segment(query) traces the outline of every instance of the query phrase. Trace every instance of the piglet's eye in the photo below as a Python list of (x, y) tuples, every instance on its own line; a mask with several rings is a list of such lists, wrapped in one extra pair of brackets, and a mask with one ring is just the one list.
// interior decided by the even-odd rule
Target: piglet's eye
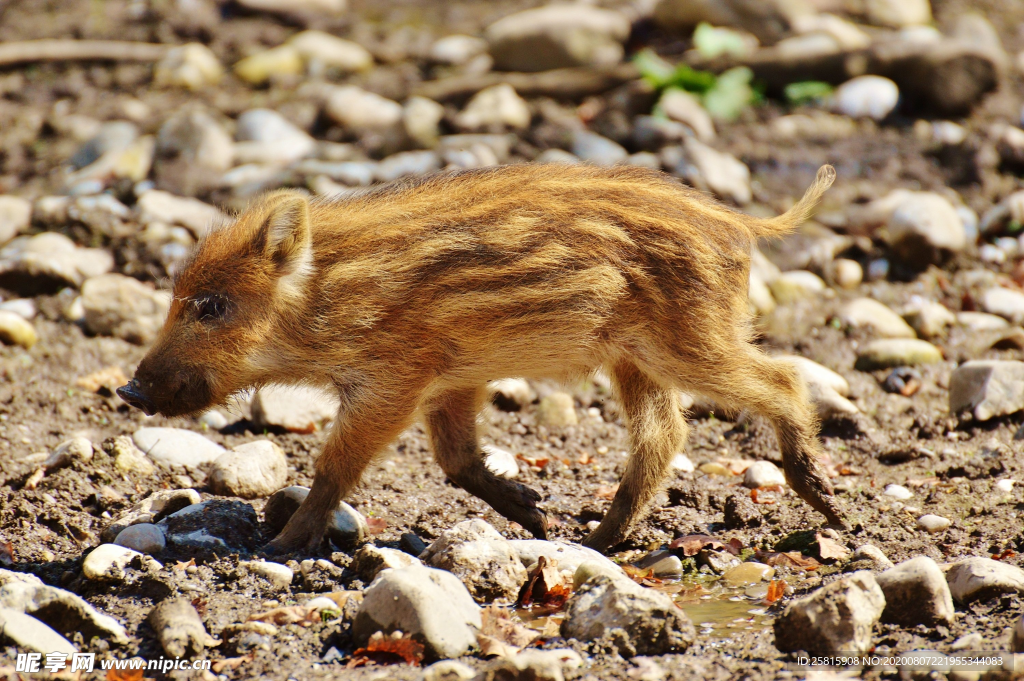
[(220, 296), (209, 296), (196, 300), (197, 312), (197, 319), (200, 321), (211, 321), (223, 318), (227, 310), (227, 304), (225, 299)]

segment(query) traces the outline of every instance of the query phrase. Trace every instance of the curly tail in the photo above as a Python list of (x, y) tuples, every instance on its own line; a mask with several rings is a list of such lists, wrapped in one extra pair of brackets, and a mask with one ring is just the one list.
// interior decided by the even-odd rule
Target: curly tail
[(759, 220), (755, 226), (755, 231), (762, 236), (780, 235), (790, 231), (809, 218), (824, 192), (832, 185), (836, 178), (836, 171), (832, 165), (823, 165), (818, 171), (814, 182), (806, 191), (802, 198), (793, 207), (783, 214), (774, 218)]

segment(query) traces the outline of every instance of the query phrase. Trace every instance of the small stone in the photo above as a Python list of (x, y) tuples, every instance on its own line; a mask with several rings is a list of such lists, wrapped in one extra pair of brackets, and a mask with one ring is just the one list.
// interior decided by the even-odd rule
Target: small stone
[(186, 227), (197, 238), (205, 235), (215, 226), (227, 222), (227, 216), (217, 208), (197, 199), (181, 197), (160, 190), (150, 189), (139, 195), (136, 206), (139, 221), (145, 225), (156, 222)]
[[(164, 517), (184, 508), (201, 503), (201, 496), (193, 489), (179, 489), (177, 490), (162, 490), (154, 493), (144, 500), (136, 504), (110, 524), (102, 533), (101, 537), (104, 542), (113, 543), (118, 535), (127, 527), (141, 523), (156, 523)], [(104, 442), (104, 447), (112, 453), (128, 446), (134, 446), (128, 438), (122, 436)]]
[(635, 567), (645, 571), (651, 569), (653, 576), (660, 578), (678, 578), (682, 576), (683, 572), (682, 561), (668, 550), (658, 550), (652, 552), (635, 563)]
[(859, 571), (823, 587), (808, 596), (791, 601), (774, 623), (775, 645), (781, 652), (804, 651), (811, 654), (864, 654), (872, 648), (872, 627), (880, 618), (885, 607), (885, 596), (871, 572)]
[(499, 84), (484, 89), (473, 96), (462, 111), (455, 118), (455, 125), (462, 130), (471, 132), (476, 131), (500, 132), (509, 129), (523, 129), (529, 127), (531, 119), (531, 113), (527, 102), (519, 96), (509, 84)]
[(476, 671), (471, 667), (463, 663), (453, 660), (441, 660), (425, 668), (422, 677), (423, 681), (468, 681), (477, 675)]
[(340, 549), (347, 550), (364, 543), (369, 534), (369, 526), (364, 516), (345, 502), (340, 502), (337, 508), (332, 514), (326, 532), (328, 539)]
[(238, 117), (234, 150), (236, 163), (278, 164), (285, 165), (313, 154), (316, 148), (316, 141), (307, 133), (271, 109), (250, 109)]
[(724, 523), (728, 529), (738, 529), (752, 527), (758, 527), (763, 524), (764, 519), (757, 505), (750, 499), (749, 494), (741, 493), (731, 495), (726, 499), (724, 511)]
[(530, 385), (526, 380), (518, 378), (506, 378), (489, 383), (488, 388), (492, 393), (492, 399), (499, 408), (505, 411), (519, 411), (532, 403), (536, 398), (536, 394)]
[(86, 279), (105, 274), (113, 268), (114, 262), (110, 253), (102, 249), (79, 248), (65, 235), (54, 232), (45, 232), (29, 237), (17, 237), (0, 250), (0, 286), (24, 295), (35, 295), (41, 293), (55, 293), (65, 287), (79, 288)]
[(166, 547), (166, 540), (163, 533), (159, 527), (153, 524), (145, 523), (138, 523), (130, 526), (121, 531), (114, 540), (114, 544), (131, 549), (138, 552), (151, 555), (160, 553)]
[(67, 656), (78, 652), (77, 647), (55, 631), (32, 616), (7, 608), (0, 607), (0, 632), (4, 638), (8, 639), (20, 648), (34, 651), (43, 655), (54, 653), (62, 653)]
[(403, 122), (405, 130), (409, 137), (420, 146), (426, 148), (431, 148), (437, 145), (440, 137), (440, 126), (445, 116), (445, 110), (442, 105), (430, 99), (419, 96), (413, 96), (406, 101), (403, 107)]
[(832, 110), (854, 118), (871, 118), (875, 120), (881, 120), (887, 117), (895, 108), (899, 100), (899, 88), (892, 80), (880, 76), (864, 75), (855, 77), (839, 86), (833, 94)]
[(788, 355), (778, 357), (793, 364), (808, 387), (809, 395), (821, 418), (828, 418), (836, 415), (858, 413), (858, 408), (846, 398), (850, 392), (848, 382), (842, 376), (828, 368), (801, 356)]
[(301, 386), (283, 386), (273, 385), (261, 388), (252, 400), (252, 418), (257, 427), (271, 427), (282, 428), (290, 432), (308, 434), (316, 431), (327, 421), (336, 417), (339, 403), (336, 396), (330, 395), (324, 391)]
[(957, 323), (971, 331), (1001, 330), (1009, 327), (1009, 323), (1003, 318), (993, 314), (978, 312), (959, 312), (955, 314)]
[(698, 187), (707, 189), (722, 198), (743, 205), (750, 203), (752, 196), (749, 170), (745, 164), (730, 154), (718, 151), (695, 138), (689, 138), (684, 141), (685, 156), (681, 164), (674, 171)]
[(318, 17), (328, 17), (340, 15), (348, 9), (348, 0), (236, 0), (239, 5), (251, 10), (269, 12), (295, 18), (308, 20)]
[(194, 468), (214, 461), (227, 451), (197, 432), (176, 428), (148, 427), (140, 429), (133, 434), (133, 439), (137, 447), (154, 461), (170, 465), (179, 465)]
[(572, 132), (572, 153), (577, 157), (585, 161), (599, 165), (612, 165), (623, 162), (629, 157), (628, 151), (616, 142), (593, 132), (582, 130)]
[(500, 657), (493, 661), (481, 677), (497, 679), (530, 679), (534, 681), (564, 681), (563, 670), (577, 669), (583, 665), (583, 660), (577, 652), (569, 648), (549, 649), (525, 648), (511, 657)]
[(861, 266), (857, 261), (842, 258), (838, 258), (833, 262), (832, 273), (832, 278), (834, 282), (838, 287), (849, 290), (855, 289), (863, 280), (863, 270)]
[(365, 645), (371, 635), (379, 631), (389, 634), (394, 631), (401, 631), (424, 645), (427, 659), (458, 658), (476, 645), (476, 631), (482, 627), (480, 609), (459, 579), (448, 571), (414, 565), (405, 568), (384, 570), (365, 591), (363, 600), (352, 624), (352, 635), (357, 646)]
[(537, 414), (538, 422), (543, 425), (556, 428), (577, 425), (578, 419), (575, 410), (574, 398), (566, 392), (553, 392), (541, 399), (537, 407)]
[(33, 299), (15, 299), (0, 303), (0, 310), (4, 311), (13, 312), (27, 321), (31, 321), (37, 314), (37, 309)]
[(218, 120), (205, 111), (192, 106), (187, 106), (174, 113), (164, 121), (157, 134), (157, 160), (154, 171), (157, 186), (176, 195), (195, 196), (220, 184), (222, 174), (231, 168), (234, 160), (234, 151), (232, 138)]
[(426, 151), (414, 151), (400, 152), (389, 156), (378, 164), (375, 171), (375, 178), (383, 182), (390, 182), (408, 176), (420, 176), (439, 169), (442, 161), (436, 152), (428, 150)]
[(329, 96), (324, 110), (329, 117), (348, 131), (357, 135), (370, 131), (382, 131), (400, 124), (403, 116), (403, 110), (400, 104), (355, 86), (342, 86), (334, 89)]
[(500, 448), (490, 445), (484, 444), (481, 448), (485, 456), (484, 463), (487, 469), (499, 477), (510, 479), (515, 478), (519, 473), (519, 467), (515, 457), (512, 453)]
[(679, 122), (689, 127), (701, 142), (710, 142), (717, 136), (711, 117), (701, 104), (699, 99), (692, 94), (680, 89), (668, 89), (661, 97), (656, 108), (671, 120)]
[(242, 561), (239, 566), (246, 568), (251, 573), (264, 578), (279, 589), (283, 589), (287, 588), (291, 585), (294, 575), (293, 571), (285, 565), (273, 562), (261, 561)]
[(125, 580), (125, 570), (134, 558), (141, 558), (144, 569), (162, 569), (162, 564), (137, 551), (122, 546), (111, 544), (101, 544), (86, 557), (82, 565), (82, 571), (86, 578), (94, 580), (121, 581)]
[(584, 563), (599, 565), (612, 574), (625, 577), (625, 573), (619, 566), (598, 552), (583, 546), (559, 541), (550, 541), (535, 539), (526, 540), (509, 540), (524, 567), (528, 568), (538, 563), (540, 557), (544, 556), (549, 561), (557, 561), (559, 571), (575, 571)]
[(218, 410), (213, 409), (206, 412), (198, 418), (198, 423), (202, 426), (211, 430), (216, 430), (218, 431), (230, 424), (226, 416)]
[(921, 624), (928, 626), (953, 623), (955, 615), (952, 599), (944, 574), (934, 560), (925, 556), (920, 556), (902, 563), (876, 576), (877, 582), (885, 595), (885, 607), (881, 620), (911, 627)]
[[(131, 437), (125, 436), (118, 436), (110, 441), (109, 448), (105, 442), (104, 446), (114, 458), (114, 467), (122, 473), (149, 476), (155, 473), (155, 466), (135, 444)], [(195, 501), (189, 503), (196, 503), (199, 499), (197, 494)]]
[(929, 0), (868, 0), (862, 5), (865, 18), (869, 24), (894, 28), (903, 28), (930, 24), (932, 20), (932, 14)]
[(369, 51), (357, 43), (320, 31), (308, 30), (299, 33), (290, 38), (287, 44), (295, 48), (310, 67), (312, 71), (316, 71), (318, 66), (334, 69), (346, 73), (365, 71), (373, 66), (373, 58)]
[(180, 550), (196, 552), (217, 552), (224, 553), (255, 550), (258, 540), (256, 512), (248, 503), (232, 500), (213, 499), (186, 507), (163, 518), (157, 524), (163, 531), (169, 545)]
[(234, 71), (237, 76), (250, 84), (261, 85), (274, 76), (289, 76), (302, 74), (304, 61), (298, 49), (291, 45), (286, 44), (256, 53), (241, 60), (235, 64)]
[(885, 488), (882, 493), (885, 496), (904, 501), (913, 497), (913, 493), (905, 487), (897, 484), (888, 484)]
[(670, 463), (670, 468), (673, 470), (678, 472), (691, 473), (695, 472), (695, 467), (691, 459), (686, 454), (680, 453), (676, 453)]
[(485, 34), (496, 69), (506, 71), (532, 72), (579, 66), (610, 66), (621, 61), (624, 53), (623, 44), (630, 34), (630, 21), (624, 15), (614, 11), (586, 5), (566, 5), (553, 4), (515, 13), (501, 19), (487, 27)]
[(855, 366), (859, 371), (870, 371), (901, 366), (914, 366), (943, 361), (942, 353), (938, 348), (926, 341), (914, 339), (879, 339), (865, 344), (858, 350), (858, 356)]
[(32, 214), (32, 203), (20, 197), (8, 195), (0, 195), (0, 245), (5, 244), (29, 227)]
[(944, 531), (952, 525), (952, 521), (947, 518), (933, 514), (926, 514), (918, 518), (917, 523), (918, 527), (932, 534)]
[(1024, 570), (1018, 567), (987, 558), (972, 557), (956, 563), (945, 574), (954, 601), (965, 604), (975, 600), (983, 600), (1006, 593), (1016, 593), (1024, 595)]
[(813, 297), (823, 292), (827, 287), (825, 283), (821, 278), (809, 271), (795, 270), (783, 273), (768, 285), (776, 300), (781, 304), (788, 304), (803, 299)]
[(1024, 293), (1001, 287), (997, 287), (986, 290), (981, 297), (981, 305), (986, 312), (998, 315), (1007, 319), (1014, 324), (1024, 323)]
[(450, 529), (443, 532), (426, 550), (419, 558), (427, 565), (448, 570), (461, 579), (475, 600), (488, 603), (497, 599), (514, 602), (521, 587), (529, 577), (514, 547), (490, 525), (481, 519), (472, 519), (458, 523)]
[(18, 314), (5, 310), (0, 310), (0, 342), (11, 345), (18, 345), (27, 349), (31, 348), (39, 339), (33, 325)]
[(167, 655), (174, 658), (180, 658), (190, 651), (196, 655), (201, 655), (206, 647), (213, 647), (222, 643), (207, 634), (201, 618), (188, 598), (172, 598), (161, 602), (149, 613), (147, 619), (149, 624)]
[[(716, 551), (704, 549), (698, 553), (698, 560), (700, 564), (706, 565), (714, 572), (720, 575), (742, 564), (743, 560), (727, 551)], [(733, 495), (729, 500), (743, 498), (739, 495)], [(731, 528), (741, 527), (741, 525), (735, 525)], [(725, 524), (730, 527), (728, 520)]]
[(670, 596), (641, 586), (630, 581), (612, 578), (600, 574), (592, 577), (580, 586), (566, 605), (561, 631), (562, 636), (583, 641), (593, 641), (616, 629), (625, 632), (627, 640), (619, 642), (627, 656), (640, 655), (657, 655), (685, 652), (695, 637), (693, 625), (683, 611), (675, 604)]
[(755, 489), (765, 487), (782, 486), (786, 485), (785, 477), (781, 470), (770, 461), (756, 461), (747, 468), (744, 474), (743, 485), (748, 488)]
[(264, 521), (270, 533), (276, 535), (284, 528), (290, 518), (309, 494), (309, 488), (301, 486), (290, 486), (279, 490), (270, 496), (264, 507)]
[(0, 590), (0, 609), (6, 609), (32, 616), (68, 636), (79, 634), (86, 640), (96, 636), (121, 645), (128, 643), (129, 638), (125, 629), (116, 619), (98, 610), (78, 595), (40, 582), (32, 582), (26, 579), (17, 579), (6, 582)]
[(487, 41), (475, 36), (455, 34), (443, 37), (434, 42), (431, 46), (428, 55), (433, 62), (441, 64), (454, 65), (462, 65), (487, 52), (488, 46)]
[(252, 499), (270, 495), (283, 486), (287, 479), (287, 461), (281, 448), (269, 440), (260, 440), (236, 446), (230, 451), (223, 454), (214, 461), (209, 473), (208, 482), (213, 493), (225, 496), (235, 496), (247, 499)]
[(951, 414), (958, 414), (965, 410), (970, 410), (976, 419), (983, 421), (996, 417), (1015, 413), (1024, 409), (1024, 362), (1013, 360), (975, 360), (966, 362), (954, 370), (950, 378), (949, 395), (949, 408)]
[(390, 569), (399, 569), (414, 565), (423, 565), (419, 559), (403, 551), (389, 548), (377, 547), (369, 544), (363, 546), (354, 554), (350, 569), (356, 573), (365, 582), (371, 582), (380, 572)]
[(886, 239), (898, 257), (915, 268), (923, 269), (930, 264), (937, 264), (947, 259), (949, 255), (963, 250), (967, 243), (963, 220), (951, 202), (943, 196), (930, 192), (914, 192), (903, 190), (897, 190), (869, 205), (869, 209), (888, 210)]
[(997, 490), (1008, 494), (1012, 492), (1015, 484), (1014, 480), (1007, 479), (1003, 479), (995, 482), (994, 488)]
[(731, 586), (744, 586), (770, 580), (775, 575), (775, 570), (770, 566), (761, 563), (749, 562), (744, 562), (725, 571), (722, 575), (722, 580), (727, 584)]
[[(589, 561), (585, 561), (578, 564), (573, 572), (573, 578), (574, 590), (579, 588), (583, 584), (596, 575), (605, 575), (613, 579), (629, 579), (620, 567), (605, 558), (605, 562)], [(561, 564), (558, 568), (562, 569)]]
[(1011, 643), (1013, 652), (1018, 653), (1024, 653), (1024, 615), (1017, 622), (1013, 631)]
[(917, 309), (904, 314), (904, 318), (914, 329), (919, 335), (925, 338), (936, 338), (944, 335), (948, 327), (954, 325), (957, 321), (956, 315), (943, 305), (937, 302), (925, 301)]
[(224, 74), (224, 68), (212, 50), (200, 43), (190, 43), (171, 48), (167, 53), (154, 67), (154, 84), (159, 87), (183, 87), (192, 91), (197, 91), (219, 83)]
[(170, 305), (170, 294), (165, 291), (155, 291), (151, 285), (120, 274), (108, 274), (89, 279), (82, 287), (82, 303), (85, 313), (85, 322), (88, 329), (94, 334), (114, 336), (135, 344), (146, 344), (152, 341), (162, 326)]
[(888, 569), (894, 566), (891, 560), (879, 549), (873, 545), (869, 544), (864, 544), (856, 549), (851, 557), (851, 562), (864, 560), (872, 562), (880, 569)]
[(839, 318), (845, 324), (854, 328), (869, 327), (876, 335), (886, 338), (917, 338), (914, 330), (905, 320), (883, 304), (871, 298), (858, 298), (844, 305), (839, 312)]

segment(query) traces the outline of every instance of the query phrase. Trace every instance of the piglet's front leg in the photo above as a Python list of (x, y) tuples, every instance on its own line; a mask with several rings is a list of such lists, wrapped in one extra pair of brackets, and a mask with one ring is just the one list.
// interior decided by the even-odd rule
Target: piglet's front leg
[(358, 483), (363, 472), (375, 455), (394, 439), (411, 423), (415, 405), (406, 399), (393, 399), (390, 395), (372, 404), (361, 404), (357, 409), (349, 408), (336, 419), (333, 429), (316, 464), (316, 471), (310, 493), (289, 520), (278, 536), (264, 547), (264, 553), (281, 555), (303, 551), (314, 553), (318, 550), (331, 515), (341, 501)]

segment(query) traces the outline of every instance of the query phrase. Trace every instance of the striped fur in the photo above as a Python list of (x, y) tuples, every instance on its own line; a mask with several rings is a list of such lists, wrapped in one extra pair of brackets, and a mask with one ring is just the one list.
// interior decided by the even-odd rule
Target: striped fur
[[(136, 373), (140, 385), (164, 414), (196, 413), (237, 391), (269, 383), (303, 383), (338, 391), (342, 409), (320, 459), (310, 497), (271, 546), (282, 551), (318, 543), (329, 512), (356, 483), (371, 458), (419, 414), (426, 422), (438, 462), (452, 480), (539, 536), (545, 535), (545, 520), (532, 489), (494, 477), (482, 466), (474, 421), (488, 381), (508, 376), (571, 379), (603, 367), (612, 375), (630, 425), (633, 454), (609, 514), (587, 543), (602, 550), (622, 540), (661, 484), (671, 458), (684, 444), (686, 427), (675, 393), (680, 388), (765, 415), (777, 428), (788, 480), (797, 492), (833, 522), (841, 522), (830, 484), (815, 462), (815, 424), (800, 382), (788, 365), (771, 360), (751, 345), (747, 292), (751, 244), (756, 236), (783, 233), (805, 218), (835, 176), (827, 165), (802, 200), (784, 215), (767, 221), (740, 214), (660, 173), (635, 168), (550, 165), (520, 165), (448, 174), (384, 186), (345, 199), (308, 201), (300, 193), (285, 191), (265, 195), (233, 223), (210, 233), (174, 282), (174, 301), (165, 328)], [(225, 316), (200, 320), (196, 313), (211, 296), (226, 301)]]

